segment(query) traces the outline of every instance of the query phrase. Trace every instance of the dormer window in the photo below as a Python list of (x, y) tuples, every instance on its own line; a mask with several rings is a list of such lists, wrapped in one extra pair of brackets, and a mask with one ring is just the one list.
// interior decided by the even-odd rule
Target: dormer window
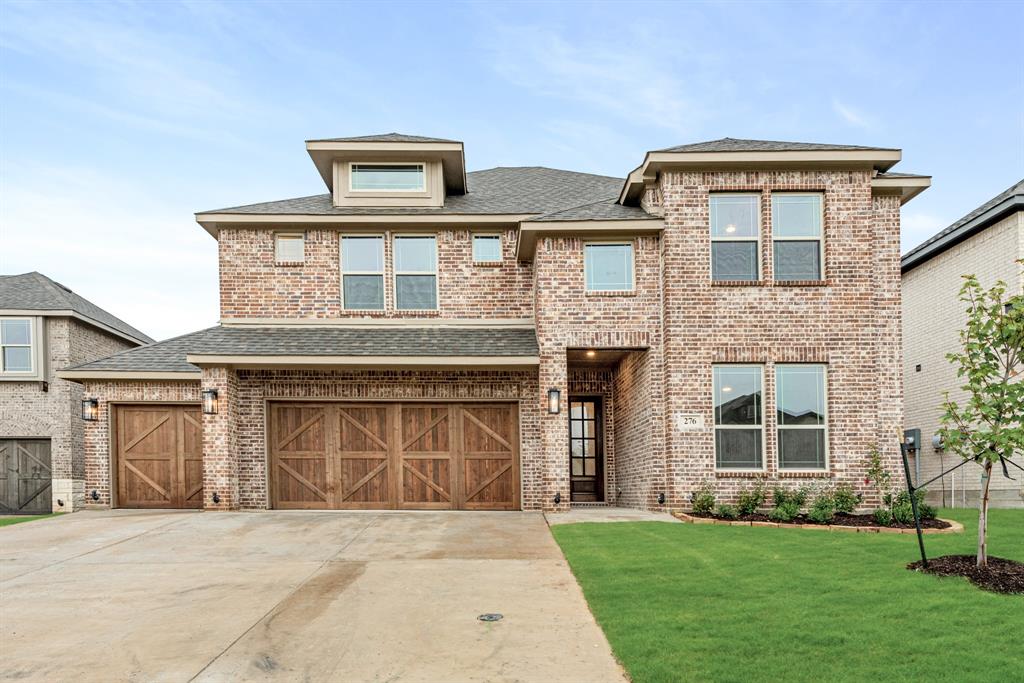
[(350, 192), (426, 192), (426, 180), (425, 165), (421, 163), (351, 163), (350, 168)]

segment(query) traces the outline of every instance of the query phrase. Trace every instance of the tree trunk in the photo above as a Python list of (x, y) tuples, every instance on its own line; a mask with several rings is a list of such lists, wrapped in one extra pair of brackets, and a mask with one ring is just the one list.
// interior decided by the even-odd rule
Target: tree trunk
[(987, 568), (987, 519), (989, 500), (989, 489), (993, 464), (990, 460), (986, 460), (982, 476), (983, 480), (979, 501), (979, 522), (978, 535), (977, 568)]

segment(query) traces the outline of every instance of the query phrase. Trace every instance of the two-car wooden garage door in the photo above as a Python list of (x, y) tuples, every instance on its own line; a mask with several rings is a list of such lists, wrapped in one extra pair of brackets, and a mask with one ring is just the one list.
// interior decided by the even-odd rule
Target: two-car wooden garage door
[(496, 403), (270, 403), (268, 414), (271, 503), (277, 509), (434, 509), (510, 510), (519, 508), (519, 442), (517, 405)]

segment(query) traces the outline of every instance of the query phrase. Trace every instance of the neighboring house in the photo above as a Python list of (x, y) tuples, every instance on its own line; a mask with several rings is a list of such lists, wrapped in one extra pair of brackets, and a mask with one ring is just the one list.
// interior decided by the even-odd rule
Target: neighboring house
[[(962, 380), (957, 377), (956, 366), (947, 361), (946, 354), (961, 350), (959, 335), (966, 322), (966, 305), (958, 299), (963, 275), (974, 274), (987, 289), (1000, 279), (1008, 285), (1008, 294), (1024, 293), (1024, 271), (1016, 261), (1024, 258), (1024, 184), (1022, 180), (907, 253), (902, 258), (903, 326), (906, 429), (920, 431), (920, 459), (913, 464), (919, 482), (927, 481), (961, 461), (959, 457), (936, 444), (945, 391), (955, 400), (963, 401)], [(981, 468), (970, 463), (929, 486), (928, 500), (950, 506), (973, 506), (978, 504)], [(1007, 468), (1012, 479), (1005, 478), (1000, 467), (996, 467), (990, 485), (991, 505), (1024, 507), (1024, 472), (1014, 468)], [(1024, 467), (1024, 457), (1019, 455), (1014, 461)]]
[(928, 186), (928, 177), (888, 173), (902, 156), (897, 149), (725, 139), (649, 152), (626, 180), (542, 167), (504, 167), (466, 173), (462, 142), (393, 134), (308, 141), (306, 147), (329, 193), (199, 213), (196, 221), (220, 243), (220, 325), (70, 369), (60, 376), (82, 382), (97, 415), (86, 427), (87, 491), (100, 505), (221, 509), (379, 508), (564, 510), (572, 503), (684, 509), (697, 486), (710, 479), (727, 498), (762, 476), (787, 485), (846, 482), (871, 495), (863, 481), (868, 453), (876, 445), (895, 471), (902, 418), (899, 282), (900, 205)]
[(153, 342), (151, 338), (44, 275), (34, 272), (25, 274), (0, 276), (0, 513), (32, 513), (79, 510), (84, 503), (85, 469), (80, 385), (54, 377), (57, 370)]

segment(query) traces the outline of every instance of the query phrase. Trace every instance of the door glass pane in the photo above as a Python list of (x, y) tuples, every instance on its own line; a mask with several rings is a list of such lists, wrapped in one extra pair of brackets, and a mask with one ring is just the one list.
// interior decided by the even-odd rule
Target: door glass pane
[(580, 438), (584, 436), (584, 432), (583, 423), (579, 421), (571, 420), (570, 423), (570, 436), (573, 438)]
[(587, 419), (593, 420), (596, 416), (596, 410), (594, 402), (583, 402), (583, 416)]
[(3, 350), (3, 370), (13, 372), (27, 372), (31, 371), (31, 351), (30, 347), (5, 347)]
[(584, 462), (584, 476), (596, 476), (596, 460), (592, 458), (587, 458)]
[(825, 425), (825, 368), (820, 365), (778, 365), (776, 369), (777, 418), (779, 426), (798, 425)]
[(825, 429), (778, 429), (779, 451), (779, 468), (784, 469), (824, 469), (826, 465), (825, 460)]
[(578, 402), (572, 402), (570, 405), (570, 417), (574, 419), (579, 419), (583, 417), (583, 404)]
[(0, 323), (0, 341), (4, 344), (24, 344), (26, 345), (30, 343), (30, 320), (2, 320)]
[(341, 249), (342, 253), (342, 270), (346, 272), (383, 272), (384, 268), (383, 263), (383, 236), (367, 236), (349, 237), (342, 237)]
[(575, 458), (576, 457), (583, 457), (584, 453), (584, 448), (582, 440), (572, 440), (570, 446), (570, 455)]
[(729, 241), (719, 242), (712, 242), (712, 280), (731, 280), (752, 281), (758, 279), (758, 265), (757, 242), (733, 242)]
[(384, 306), (383, 275), (344, 275), (343, 279), (344, 287), (344, 309), (371, 310), (382, 310)]
[(583, 476), (583, 471), (584, 471), (582, 459), (572, 459), (571, 462), (572, 468), (571, 472), (572, 476)]
[(473, 260), (479, 262), (494, 262), (501, 261), (502, 257), (501, 250), (501, 237), (496, 235), (490, 236), (478, 235), (473, 237)]
[(754, 194), (744, 195), (725, 195), (711, 194), (710, 201), (711, 237), (757, 237), (759, 225), (759, 196)]
[(715, 425), (757, 425), (761, 423), (761, 367), (738, 367), (721, 366), (713, 368)]
[(433, 273), (436, 269), (436, 239), (432, 236), (396, 237), (394, 243), (395, 254), (394, 259), (395, 272), (414, 272)]
[(585, 246), (586, 289), (590, 291), (608, 291), (629, 290), (633, 289), (633, 253), (631, 244), (590, 244)]
[(355, 191), (425, 191), (424, 167), (420, 164), (391, 165), (381, 164), (353, 164), (351, 172), (351, 189)]
[(398, 275), (396, 279), (396, 308), (407, 310), (427, 310), (436, 309), (435, 275)]
[(774, 237), (817, 237), (821, 235), (822, 199), (820, 194), (786, 194), (772, 194), (772, 233)]
[(808, 240), (806, 241), (775, 241), (774, 246), (774, 276), (776, 280), (821, 280), (820, 257), (820, 242), (816, 240)]
[(762, 467), (761, 454), (761, 429), (717, 429), (716, 434), (716, 466), (721, 469), (735, 468), (746, 469), (758, 469)]

